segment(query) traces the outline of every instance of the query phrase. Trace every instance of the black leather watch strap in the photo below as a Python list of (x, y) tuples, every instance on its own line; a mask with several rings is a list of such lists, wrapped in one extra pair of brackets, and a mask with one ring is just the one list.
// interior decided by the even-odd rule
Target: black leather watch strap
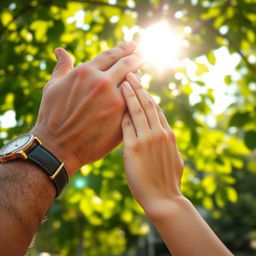
[(27, 154), (28, 156), (28, 160), (29, 160), (38, 165), (45, 171), (53, 182), (56, 188), (57, 192), (56, 197), (59, 196), (62, 190), (68, 182), (68, 177), (63, 163), (60, 162), (54, 155), (41, 145), (37, 145)]

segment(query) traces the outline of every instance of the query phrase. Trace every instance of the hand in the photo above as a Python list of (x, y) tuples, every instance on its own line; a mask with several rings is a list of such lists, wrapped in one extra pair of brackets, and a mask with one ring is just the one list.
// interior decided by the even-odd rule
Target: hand
[(128, 72), (137, 70), (142, 63), (140, 55), (134, 52), (136, 45), (131, 41), (130, 43), (124, 43), (112, 49), (102, 53), (88, 63), (82, 64), (73, 69), (72, 60), (68, 53), (62, 48), (56, 49), (55, 53), (58, 59), (58, 62), (53, 72), (52, 77), (43, 90), (43, 94), (37, 122), (31, 132), (42, 140), (43, 144), (59, 158), (64, 163), (69, 176), (83, 165), (101, 158), (111, 151), (121, 140), (121, 122), (124, 111), (124, 101), (120, 91), (119, 85), (124, 79)]
[(129, 73), (127, 77), (128, 82), (124, 82), (121, 87), (129, 112), (125, 114), (122, 123), (124, 147), (124, 159), (125, 171), (127, 178), (129, 187), (134, 197), (141, 205), (144, 209), (146, 213), (150, 215), (159, 214), (159, 211), (164, 211), (164, 206), (166, 202), (175, 197), (181, 195), (180, 188), (180, 182), (183, 170), (183, 162), (181, 158), (175, 142), (175, 137), (160, 107), (156, 105), (148, 93), (141, 85), (139, 81), (134, 74)]

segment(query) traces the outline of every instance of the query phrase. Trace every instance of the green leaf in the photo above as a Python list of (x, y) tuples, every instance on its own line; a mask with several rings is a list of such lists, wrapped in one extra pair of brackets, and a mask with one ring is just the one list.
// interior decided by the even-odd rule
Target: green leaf
[(242, 127), (246, 124), (251, 120), (250, 116), (250, 112), (236, 112), (231, 118), (229, 122), (229, 126)]
[(238, 198), (238, 195), (236, 190), (232, 187), (226, 187), (227, 198), (232, 202), (234, 203), (237, 202)]
[(199, 141), (199, 136), (196, 130), (195, 129), (191, 129), (190, 133), (191, 131), (191, 140), (194, 146), (197, 146)]
[(232, 19), (234, 17), (235, 11), (234, 7), (230, 6), (229, 6), (226, 11), (226, 15), (225, 15), (228, 19)]
[(246, 34), (247, 36), (247, 38), (250, 43), (254, 43), (255, 41), (255, 36), (256, 38), (255, 33), (253, 30), (248, 30)]
[(231, 77), (232, 76), (228, 75), (224, 77), (224, 80), (225, 84), (230, 85), (231, 83)]
[(215, 65), (216, 61), (216, 57), (213, 51), (210, 51), (207, 56), (207, 58), (210, 64)]
[(204, 64), (202, 63), (196, 62), (197, 67), (196, 74), (198, 76), (200, 76), (204, 74), (205, 73), (209, 72), (209, 71), (208, 67)]
[(214, 177), (215, 176), (210, 175), (212, 176), (209, 176), (205, 177), (202, 181), (202, 185), (207, 193), (207, 194), (211, 195), (212, 194), (216, 191), (217, 186), (216, 181)]
[(208, 209), (210, 210), (213, 209), (213, 199), (212, 201), (211, 197), (204, 197), (202, 201), (203, 206)]
[(218, 16), (214, 21), (214, 26), (217, 30), (218, 29), (222, 26), (225, 21), (225, 17), (223, 16)]
[(123, 221), (128, 223), (132, 221), (133, 219), (133, 215), (132, 211), (131, 211), (127, 209), (123, 211), (122, 212), (121, 217)]
[(225, 205), (225, 199), (226, 199), (224, 194), (223, 191), (224, 190), (220, 190), (216, 192), (215, 197), (216, 204), (221, 208), (223, 208)]
[(248, 131), (245, 134), (245, 143), (248, 148), (252, 150), (255, 149), (256, 149), (256, 131), (252, 130)]
[(49, 24), (48, 21), (40, 20), (35, 20), (37, 21), (33, 21), (30, 26), (30, 29), (34, 31), (35, 36), (36, 40), (40, 42), (45, 41), (46, 41), (47, 38), (45, 37), (47, 29)]
[(5, 11), (1, 13), (1, 21), (3, 25), (4, 26), (8, 25), (10, 21), (11, 21), (13, 17), (11, 13), (7, 11)]
[(194, 82), (200, 86), (205, 86), (205, 82), (198, 80)]
[(245, 39), (241, 41), (241, 46), (239, 46), (243, 49), (241, 50), (248, 51), (249, 51), (251, 47), (250, 43), (246, 40)]
[(209, 11), (201, 15), (201, 19), (205, 20), (208, 19), (216, 17), (220, 14), (221, 10), (222, 9), (215, 7), (217, 8), (210, 8), (207, 10)]

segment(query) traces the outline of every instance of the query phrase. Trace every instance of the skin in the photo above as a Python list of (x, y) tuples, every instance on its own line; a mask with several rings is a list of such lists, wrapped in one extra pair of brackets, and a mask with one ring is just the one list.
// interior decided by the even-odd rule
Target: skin
[[(72, 59), (64, 49), (59, 48), (55, 51), (58, 61), (50, 80), (44, 88), (37, 121), (31, 132), (41, 140), (44, 146), (54, 154), (60, 161), (64, 162), (69, 178), (83, 165), (101, 158), (111, 151), (122, 140), (121, 123), (125, 105), (119, 86), (129, 72), (136, 71), (141, 65), (141, 57), (138, 53), (134, 53), (136, 47), (134, 42), (122, 44), (112, 49), (102, 53), (89, 62), (73, 68)], [(43, 171), (34, 164), (21, 160), (17, 160), (0, 165), (0, 186), (1, 190), (0, 197), (0, 248), (1, 255), (10, 256), (20, 256), (25, 254), (42, 220), (55, 197), (56, 191), (54, 185)]]
[(124, 116), (122, 122), (124, 149), (124, 161), (125, 171), (129, 187), (134, 197), (144, 209), (146, 214), (155, 226), (163, 239), (172, 255), (183, 256), (197, 256), (201, 255), (208, 256), (230, 256), (232, 254), (219, 239), (199, 214), (188, 199), (183, 196), (180, 190), (180, 184), (183, 171), (183, 162), (175, 141), (175, 137), (160, 107), (155, 104), (152, 99), (133, 74), (129, 73), (127, 77), (127, 81), (122, 84), (122, 92), (127, 104), (128, 112)]

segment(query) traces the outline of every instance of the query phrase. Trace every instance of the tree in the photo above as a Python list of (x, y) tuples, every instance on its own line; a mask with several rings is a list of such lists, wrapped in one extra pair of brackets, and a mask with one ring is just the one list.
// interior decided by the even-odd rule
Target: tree
[[(66, 48), (75, 58), (75, 64), (89, 60), (100, 52), (124, 40), (124, 31), (136, 25), (144, 27), (164, 18), (182, 35), (188, 46), (183, 52), (182, 58), (189, 59), (190, 66), (182, 65), (167, 72), (162, 76), (149, 69), (143, 69), (144, 78), (151, 76), (151, 81), (145, 84), (153, 95), (157, 97), (177, 137), (177, 141), (186, 165), (182, 186), (184, 194), (195, 204), (214, 214), (216, 206), (224, 209), (226, 204), (240, 205), (246, 190), (246, 182), (240, 181), (234, 171), (238, 169), (242, 172), (250, 167), (252, 173), (256, 171), (255, 160), (251, 157), (256, 147), (256, 85), (255, 81), (256, 61), (255, 49), (256, 35), (256, 4), (254, 0), (228, 0), (224, 1), (188, 0), (165, 1), (161, 0), (126, 0), (114, 1), (58, 0), (16, 1), (2, 0), (0, 4), (1, 19), (0, 28), (0, 115), (15, 113), (16, 124), (9, 128), (2, 120), (0, 130), (0, 138), (3, 142), (29, 130), (35, 121), (40, 101), (42, 87), (49, 78), (55, 62), (53, 51), (58, 45)], [(120, 255), (131, 248), (130, 254), (138, 236), (146, 235), (150, 229), (142, 210), (133, 200), (126, 185), (123, 173), (121, 146), (107, 157), (93, 164), (84, 166), (71, 182), (65, 193), (52, 207), (50, 217), (39, 233), (34, 252), (43, 250), (64, 255)], [(216, 99), (216, 88), (209, 88), (203, 76), (221, 61), (216, 55), (216, 50), (222, 47), (226, 48), (229, 53), (239, 55), (235, 73), (225, 74), (225, 86), (232, 91), (233, 102), (221, 113), (217, 115), (213, 113), (213, 106)], [(222, 237), (228, 244), (231, 250), (236, 248), (235, 241), (225, 238), (225, 230), (221, 230)], [(196, 88), (201, 88), (197, 103), (190, 100)], [(243, 255), (248, 255), (250, 245), (253, 238), (248, 235), (247, 244)], [(238, 180), (242, 183), (245, 189), (240, 191), (237, 185)], [(243, 209), (238, 208), (238, 216), (244, 216)], [(246, 234), (254, 232), (255, 227), (251, 227)], [(212, 125), (208, 120), (215, 120)], [(193, 65), (194, 71), (189, 68)]]

